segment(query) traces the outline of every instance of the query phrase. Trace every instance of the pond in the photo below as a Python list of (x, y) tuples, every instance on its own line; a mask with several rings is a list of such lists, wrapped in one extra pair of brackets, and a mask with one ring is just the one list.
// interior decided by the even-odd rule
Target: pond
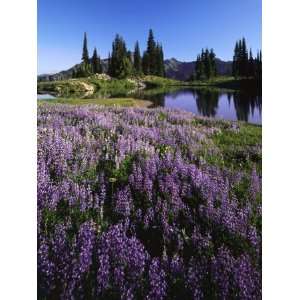
[(56, 97), (50, 94), (37, 94), (37, 99), (40, 100), (55, 99), (56, 99)]
[(216, 89), (202, 88), (195, 89), (185, 88), (185, 89), (162, 91), (155, 93), (155, 90), (147, 90), (139, 92), (135, 97), (150, 100), (154, 103), (154, 106), (159, 106), (182, 109), (202, 116), (230, 120), (238, 120), (256, 124), (261, 124), (262, 106), (262, 99), (261, 95), (252, 94), (250, 93)]
[[(252, 92), (225, 90), (214, 88), (197, 88), (170, 87), (166, 88), (161, 88), (138, 90), (128, 92), (124, 91), (99, 91), (92, 95), (87, 96), (83, 94), (79, 95), (70, 94), (63, 97), (94, 98), (107, 98), (130, 97), (138, 99), (149, 100), (153, 103), (153, 107), (163, 106), (164, 107), (182, 109), (202, 116), (230, 120), (238, 120), (256, 124), (261, 124), (262, 114), (262, 96)], [(50, 94), (38, 94), (38, 99), (55, 99), (56, 97)]]

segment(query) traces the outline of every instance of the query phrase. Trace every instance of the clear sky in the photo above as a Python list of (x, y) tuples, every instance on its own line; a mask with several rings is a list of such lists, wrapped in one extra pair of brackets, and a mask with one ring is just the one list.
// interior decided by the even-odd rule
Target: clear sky
[(87, 31), (90, 56), (94, 47), (96, 47), (102, 58), (106, 58), (111, 48), (112, 41), (116, 33), (122, 34), (129, 49), (133, 49), (135, 41), (139, 40), (141, 51), (145, 49), (149, 28), (153, 29), (155, 38), (163, 44), (165, 58), (174, 57), (182, 61), (188, 61), (195, 60), (197, 54), (205, 47), (214, 48), (217, 57), (227, 61), (232, 59), (234, 45), (237, 39), (245, 36), (248, 46), (252, 48), (254, 53), (261, 48), (261, 0), (38, 0), (38, 74), (55, 72), (67, 69), (80, 61), (82, 49), (83, 33)]

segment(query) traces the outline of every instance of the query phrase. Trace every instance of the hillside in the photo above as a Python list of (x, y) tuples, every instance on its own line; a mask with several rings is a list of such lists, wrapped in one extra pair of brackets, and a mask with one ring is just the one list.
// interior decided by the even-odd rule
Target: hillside
[[(167, 59), (164, 63), (167, 77), (179, 80), (188, 80), (195, 68), (195, 61), (189, 62), (181, 62), (174, 58), (170, 58), (172, 59)], [(232, 65), (231, 61), (227, 62), (223, 61), (217, 58), (216, 61), (217, 68), (218, 74), (223, 75), (231, 75)]]
[[(189, 79), (195, 68), (195, 61), (187, 62), (182, 62), (174, 58), (170, 59), (166, 59), (164, 62), (167, 77), (178, 80), (185, 80)], [(74, 69), (75, 71), (79, 68), (80, 64), (77, 64), (67, 70), (65, 70), (55, 74), (46, 74), (38, 75), (38, 81), (45, 81), (62, 80), (71, 78)], [(220, 75), (231, 75), (231, 70), (232, 64), (230, 61), (226, 62), (221, 60), (217, 58), (216, 61), (217, 66), (217, 70)], [(107, 72), (108, 61), (106, 58), (101, 61), (104, 72)]]

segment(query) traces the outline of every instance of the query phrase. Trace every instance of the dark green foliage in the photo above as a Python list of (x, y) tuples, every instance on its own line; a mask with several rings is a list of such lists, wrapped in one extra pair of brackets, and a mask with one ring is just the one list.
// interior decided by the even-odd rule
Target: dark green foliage
[(254, 63), (255, 65), (255, 78), (257, 78), (257, 80), (261, 81), (262, 77), (262, 56), (261, 51), (257, 53), (257, 56)]
[(200, 80), (203, 76), (203, 71), (201, 61), (201, 56), (199, 55), (197, 55), (197, 57), (195, 65), (195, 79), (196, 79)]
[(140, 52), (140, 50), (139, 45), (138, 40), (135, 45), (134, 54), (133, 53), (134, 63), (134, 73), (137, 75), (141, 75), (142, 73), (142, 60)]
[(149, 75), (150, 74), (149, 67), (149, 56), (146, 50), (143, 54), (142, 62), (142, 66), (143, 72), (145, 75)]
[(150, 28), (147, 45), (147, 50), (144, 52), (143, 57), (142, 65), (143, 69), (143, 73), (146, 75), (155, 75), (163, 77), (165, 76), (164, 59), (163, 49), (161, 44), (155, 42), (153, 32)]
[(102, 72), (102, 67), (100, 57), (99, 55), (98, 57), (97, 50), (95, 47), (94, 50), (93, 55), (91, 61), (92, 67), (92, 71), (95, 75), (97, 73), (101, 74)]
[(150, 29), (149, 32), (148, 40), (147, 45), (147, 51), (149, 58), (148, 62), (149, 66), (149, 74), (151, 75), (155, 75), (156, 71), (156, 44), (154, 40), (154, 37), (152, 29)]
[(207, 48), (206, 50), (202, 49), (201, 56), (199, 55), (197, 56), (195, 68), (195, 76), (197, 80), (210, 79), (217, 76), (216, 62), (215, 59), (216, 56), (212, 48), (210, 51)]
[(164, 59), (163, 50), (162, 45), (161, 45), (157, 43), (156, 48), (156, 74), (154, 74), (161, 77), (165, 77)]
[(72, 77), (75, 78), (81, 78), (91, 76), (93, 72), (92, 71), (92, 65), (89, 63), (84, 63), (84, 62), (80, 64), (79, 68), (75, 71), (73, 71)]
[(254, 60), (252, 53), (251, 49), (250, 48), (250, 53), (248, 55), (248, 51), (245, 38), (240, 39), (242, 40), (237, 41), (235, 46), (233, 59), (232, 74), (235, 78), (241, 77), (244, 78), (253, 78), (258, 80), (259, 82), (261, 79), (261, 74), (262, 70), (261, 65), (262, 61), (261, 60), (261, 52), (257, 54), (256, 60), (255, 58)]
[(255, 64), (252, 53), (252, 50), (250, 49), (249, 57), (248, 68), (248, 76), (250, 77), (254, 77), (255, 75)]
[(235, 46), (233, 59), (232, 70), (232, 75), (235, 77), (239, 76), (238, 75), (238, 63), (239, 47), (238, 42), (236, 42)]
[(93, 73), (93, 66), (91, 65), (88, 51), (87, 40), (87, 36), (85, 32), (84, 35), (83, 45), (82, 58), (82, 62), (77, 70), (74, 70), (72, 74), (72, 78), (88, 77), (89, 76)]
[(212, 77), (216, 77), (217, 75), (216, 61), (215, 60), (216, 56), (213, 49), (211, 49), (209, 55), (209, 59), (211, 66), (211, 73)]
[(83, 48), (82, 56), (82, 60), (85, 64), (89, 64), (89, 56), (87, 44), (87, 36), (85, 31), (84, 35)]
[(110, 58), (109, 56), (109, 61), (108, 72), (110, 76), (118, 78), (125, 78), (130, 75), (132, 74), (132, 68), (131, 53), (128, 52), (126, 46), (124, 39), (119, 35), (117, 34), (114, 41), (113, 40), (112, 48), (112, 52)]

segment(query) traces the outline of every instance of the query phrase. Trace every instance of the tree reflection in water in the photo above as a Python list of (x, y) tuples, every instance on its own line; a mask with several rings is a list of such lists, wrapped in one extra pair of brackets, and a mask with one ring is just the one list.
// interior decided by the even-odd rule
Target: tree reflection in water
[(219, 97), (219, 92), (214, 90), (210, 90), (206, 89), (204, 90), (198, 89), (200, 90), (194, 90), (194, 97), (195, 97), (198, 110), (199, 114), (200, 114), (207, 117), (215, 117), (215, 116), (217, 112)]
[(222, 90), (215, 88), (186, 88), (174, 87), (172, 88), (166, 88), (143, 90), (138, 91), (134, 96), (139, 99), (144, 99), (152, 101), (154, 107), (161, 106), (170, 106), (174, 108), (178, 107), (185, 110), (194, 112), (206, 117), (224, 117), (233, 120), (248, 121), (260, 123), (262, 107), (262, 97), (254, 92), (252, 93), (247, 92), (229, 91)]
[(252, 117), (253, 115), (254, 117), (254, 112), (256, 108), (258, 109), (260, 116), (261, 114), (262, 103), (261, 100), (261, 96), (248, 94), (241, 92), (237, 92), (233, 94), (234, 105), (236, 113), (237, 119), (239, 120), (248, 122), (249, 117), (251, 112)]
[[(257, 95), (253, 95), (241, 92), (227, 92), (226, 94), (229, 108), (231, 104), (233, 98), (233, 103), (236, 114), (237, 120), (244, 121), (248, 122), (250, 115), (253, 117), (256, 109), (258, 109), (259, 114), (261, 115), (262, 105), (261, 96)], [(225, 94), (223, 91), (218, 91), (215, 89), (207, 89), (203, 90), (199, 89), (193, 91), (198, 111), (199, 114), (208, 117), (216, 117), (218, 110), (218, 106), (220, 97)]]

